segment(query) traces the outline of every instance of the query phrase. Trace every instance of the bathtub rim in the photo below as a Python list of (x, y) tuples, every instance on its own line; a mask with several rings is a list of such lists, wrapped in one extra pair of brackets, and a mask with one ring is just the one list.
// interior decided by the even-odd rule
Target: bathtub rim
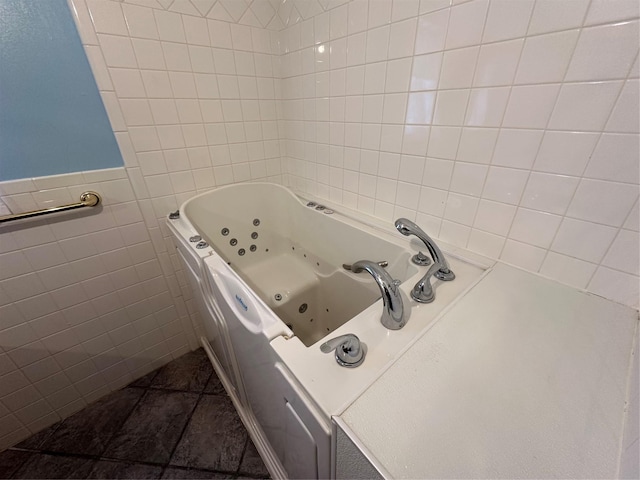
[[(191, 231), (200, 234), (185, 210), (188, 204), (215, 191), (241, 186), (258, 185), (267, 185), (276, 187), (283, 190), (293, 198), (300, 205), (311, 210), (313, 209), (305, 205), (310, 201), (330, 208), (334, 212), (330, 215), (336, 220), (351, 224), (354, 222), (384, 235), (384, 239), (416, 253), (420, 250), (426, 250), (425, 246), (415, 237), (407, 238), (398, 233), (394, 226), (392, 221), (386, 221), (379, 218), (343, 205), (335, 203), (327, 199), (317, 197), (310, 193), (297, 191), (292, 187), (287, 186), (272, 182), (239, 182), (209, 189), (193, 196), (183, 202), (179, 207), (180, 221), (185, 222)], [(442, 251), (448, 256), (452, 256), (462, 261), (484, 269), (490, 268), (495, 264), (496, 260), (454, 245), (442, 240), (436, 235), (430, 234), (437, 242)], [(218, 254), (214, 247), (208, 246)], [(319, 211), (314, 212), (318, 214), (324, 214)]]

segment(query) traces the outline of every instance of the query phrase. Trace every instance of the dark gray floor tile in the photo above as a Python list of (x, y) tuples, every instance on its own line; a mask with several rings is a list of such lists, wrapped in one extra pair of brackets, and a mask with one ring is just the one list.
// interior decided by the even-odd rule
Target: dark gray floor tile
[(226, 395), (226, 391), (225, 391), (224, 387), (215, 372), (213, 372), (204, 390), (204, 394), (222, 395)]
[(213, 371), (211, 364), (203, 349), (201, 348), (197, 350), (186, 354), (162, 367), (151, 383), (151, 387), (200, 393), (202, 392)]
[(171, 467), (167, 467), (161, 479), (182, 479), (186, 480), (195, 479), (195, 480), (202, 479), (231, 479), (235, 478), (233, 475), (213, 472), (195, 469), (186, 469)]
[(132, 461), (134, 462), (167, 463), (180, 436), (198, 399), (198, 394), (182, 392), (171, 392), (155, 390), (148, 390), (145, 395), (119, 431), (113, 438), (104, 455), (106, 457)]
[(171, 465), (231, 472), (236, 472), (239, 466), (247, 437), (246, 431), (229, 398), (225, 396), (205, 395), (201, 399), (171, 460)]
[(140, 387), (145, 388), (150, 386), (153, 380), (158, 373), (159, 369), (153, 371), (129, 384), (128, 386), (133, 387)]
[(59, 455), (53, 455), (34, 453), (22, 467), (14, 474), (13, 478), (36, 479), (51, 479), (66, 478), (73, 479), (86, 478), (93, 465), (96, 460)]
[(56, 452), (95, 455), (101, 455), (105, 449), (110, 439), (120, 428), (134, 408), (144, 391), (139, 389), (125, 389), (110, 394), (61, 422), (56, 430), (42, 445), (41, 450)]
[(269, 473), (253, 442), (249, 438), (247, 447), (244, 453), (239, 469), (239, 474), (249, 475), (264, 478), (269, 478)]
[(35, 434), (24, 440), (15, 446), (16, 448), (32, 450), (40, 450), (42, 446), (56, 431), (60, 425), (60, 422), (59, 422)]
[(87, 478), (92, 479), (158, 479), (161, 477), (163, 468), (159, 466), (154, 466), (141, 464), (129, 463), (114, 461), (101, 460), (96, 462)]
[(0, 453), (0, 478), (11, 478), (15, 472), (19, 469), (32, 454), (31, 452), (27, 452), (15, 450), (6, 450)]

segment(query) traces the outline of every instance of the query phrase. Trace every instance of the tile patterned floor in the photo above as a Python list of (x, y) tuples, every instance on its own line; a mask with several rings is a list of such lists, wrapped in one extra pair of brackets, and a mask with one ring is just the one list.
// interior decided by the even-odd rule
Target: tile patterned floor
[(31, 437), (12, 448), (0, 453), (0, 478), (26, 478), (177, 479), (216, 479), (269, 478), (268, 473), (232, 404), (209, 362), (204, 350), (189, 353), (91, 405), (70, 417)]

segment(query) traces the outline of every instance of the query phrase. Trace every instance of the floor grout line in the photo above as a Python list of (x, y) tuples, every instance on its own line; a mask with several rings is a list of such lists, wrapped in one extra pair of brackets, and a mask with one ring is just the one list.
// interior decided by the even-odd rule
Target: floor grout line
[(197, 401), (194, 404), (187, 420), (172, 450), (166, 465), (165, 466), (165, 470), (170, 464), (171, 460), (187, 429), (191, 422), (194, 413), (202, 398), (205, 389), (211, 379), (213, 372), (212, 372), (204, 383), (201, 392), (199, 393)]
[[(93, 472), (98, 462), (106, 462), (131, 466), (137, 465), (151, 467), (160, 468), (159, 478), (163, 478), (169, 468), (179, 470), (228, 475), (232, 478), (244, 477), (257, 479), (266, 477), (255, 473), (241, 472), (241, 468), (249, 447), (250, 438), (247, 431), (237, 467), (234, 471), (219, 470), (203, 467), (188, 467), (170, 464), (179, 445), (192, 422), (194, 413), (205, 396), (216, 397), (225, 397), (226, 395), (218, 393), (207, 393), (206, 390), (214, 378), (218, 380), (213, 370), (202, 384), (201, 389), (174, 389), (162, 387), (154, 387), (153, 383), (164, 366), (157, 370), (146, 386), (129, 384), (118, 390), (133, 389), (139, 389), (143, 391), (128, 413), (105, 442), (99, 454), (70, 453), (58, 451), (47, 450), (42, 448), (50, 438), (53, 438), (64, 420), (60, 421), (46, 438), (42, 440), (36, 448), (20, 448), (15, 446), (6, 450), (26, 453), (24, 460), (19, 461), (11, 479), (15, 477), (30, 461), (40, 455), (44, 455), (72, 459), (80, 459), (91, 461), (89, 475)], [(111, 444), (151, 391), (165, 394), (176, 393), (197, 395), (197, 398), (177, 439), (166, 462), (156, 462), (141, 460), (122, 459), (106, 456)], [(194, 367), (199, 370), (203, 363), (199, 362)]]

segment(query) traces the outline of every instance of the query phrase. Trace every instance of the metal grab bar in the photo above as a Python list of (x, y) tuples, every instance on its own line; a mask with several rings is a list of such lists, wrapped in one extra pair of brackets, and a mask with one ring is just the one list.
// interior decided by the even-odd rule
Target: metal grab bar
[(93, 207), (98, 205), (101, 201), (101, 197), (96, 192), (88, 191), (81, 194), (79, 203), (70, 204), (56, 207), (16, 214), (0, 217), (0, 224), (13, 221), (40, 216), (48, 214), (62, 212), (87, 207)]

